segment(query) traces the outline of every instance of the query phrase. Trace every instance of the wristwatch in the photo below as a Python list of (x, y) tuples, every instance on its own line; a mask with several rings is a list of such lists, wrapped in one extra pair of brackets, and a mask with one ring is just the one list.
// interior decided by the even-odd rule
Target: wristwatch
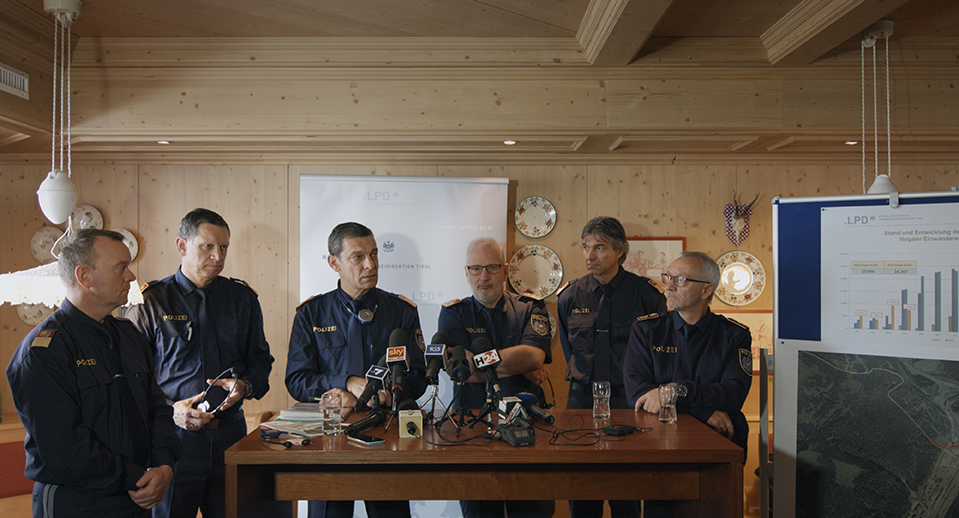
[(245, 392), (244, 399), (253, 399), (254, 394), (253, 393), (253, 388), (250, 382), (244, 379), (238, 379), (245, 387)]
[(686, 386), (682, 383), (677, 383), (676, 385), (676, 389), (677, 399), (681, 399), (686, 397), (688, 393), (688, 390)]

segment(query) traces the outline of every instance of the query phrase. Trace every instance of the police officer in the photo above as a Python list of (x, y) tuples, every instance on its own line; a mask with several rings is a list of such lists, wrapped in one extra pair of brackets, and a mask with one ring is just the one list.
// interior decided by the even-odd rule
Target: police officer
[[(746, 450), (749, 427), (741, 410), (752, 381), (751, 337), (747, 327), (709, 311), (709, 304), (720, 279), (719, 268), (709, 256), (701, 252), (685, 252), (663, 272), (663, 281), (667, 287), (667, 305), (675, 310), (667, 314), (657, 314), (637, 319), (632, 328), (625, 361), (625, 380), (628, 400), (637, 412), (658, 413), (660, 409), (659, 384), (675, 384), (680, 392), (676, 410), (692, 415)], [(672, 516), (668, 503), (646, 501), (646, 516)]]
[(153, 358), (149, 347), (130, 322), (114, 318), (110, 313), (125, 302), (134, 276), (128, 267), (132, 258), (119, 233), (87, 228), (69, 236), (59, 256), (59, 274), (67, 293), (60, 308), (29, 333), (16, 351), (6, 371), (16, 407), (25, 428), (26, 476), (34, 481), (33, 510), (34, 517), (71, 516), (127, 517), (144, 516), (161, 499), (173, 475), (173, 465), (181, 453), (171, 412), (152, 374)]
[[(636, 317), (665, 310), (665, 299), (649, 279), (625, 271), (622, 267), (629, 249), (623, 225), (613, 217), (600, 216), (588, 221), (581, 234), (583, 251), (588, 275), (569, 282), (558, 293), (558, 308), (561, 344), (568, 364), (566, 378), (570, 383), (567, 408), (592, 408), (592, 381), (609, 381), (611, 387), (610, 408), (632, 408), (627, 404), (623, 380), (623, 362), (631, 324)], [(570, 501), (570, 511), (573, 518), (603, 515), (602, 501)], [(638, 501), (610, 501), (613, 518), (640, 516)]]
[[(503, 396), (508, 396), (523, 392), (535, 393), (542, 401), (543, 394), (538, 385), (549, 374), (543, 363), (551, 363), (551, 338), (548, 314), (544, 303), (540, 300), (505, 292), (505, 282), (509, 269), (502, 246), (492, 238), (478, 238), (470, 243), (467, 250), (465, 273), (473, 295), (462, 300), (456, 299), (444, 304), (439, 316), (438, 329), (449, 334), (449, 344), (465, 346), (468, 359), (475, 353), (484, 352), (470, 350), (473, 340), (485, 336), (502, 358), (496, 370)], [(555, 501), (460, 501), (464, 518), (523, 517), (549, 517), (554, 514)], [(481, 408), (485, 403), (487, 375), (477, 371), (470, 360), (472, 373), (460, 390), (462, 405), (468, 408)]]
[[(286, 387), (297, 401), (310, 402), (328, 392), (340, 393), (344, 409), (353, 407), (366, 386), (365, 373), (370, 366), (377, 363), (385, 353), (393, 330), (402, 328), (407, 334), (407, 354), (409, 368), (402, 385), (402, 397), (416, 400), (425, 390), (424, 346), (416, 305), (406, 297), (378, 289), (378, 254), (376, 241), (370, 229), (359, 223), (350, 222), (337, 225), (328, 238), (328, 265), (340, 275), (336, 290), (310, 298), (298, 307), (292, 326), (286, 374)], [(310, 501), (309, 517), (352, 517), (354, 502), (344, 501), (328, 502)], [(391, 517), (410, 517), (409, 502), (366, 501), (366, 508), (370, 518)], [(391, 405), (390, 392), (381, 392), (381, 403)]]
[(218, 213), (198, 207), (181, 220), (175, 244), (182, 261), (176, 273), (162, 280), (150, 283), (143, 288), (144, 304), (134, 308), (130, 315), (155, 352), (155, 373), (161, 388), (169, 401), (173, 402), (174, 417), (184, 449), (184, 457), (176, 464), (174, 480), (155, 512), (157, 518), (195, 516), (199, 508), (204, 517), (216, 518), (225, 515), (224, 451), (247, 434), (242, 404), (244, 399), (261, 398), (267, 393), (273, 360), (263, 329), (263, 317), (256, 293), (245, 282), (221, 276), (230, 242), (230, 228)]

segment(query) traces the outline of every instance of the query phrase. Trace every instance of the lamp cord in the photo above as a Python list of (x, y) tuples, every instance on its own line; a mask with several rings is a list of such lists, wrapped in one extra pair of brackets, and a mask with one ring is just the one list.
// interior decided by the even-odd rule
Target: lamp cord
[(57, 133), (57, 77), (59, 53), (59, 18), (54, 15), (55, 24), (54, 28), (53, 63), (53, 69), (52, 86), (53, 90), (52, 101), (52, 120), (51, 143), (51, 171), (56, 170), (56, 151), (57, 147), (56, 143)]
[(887, 150), (887, 175), (891, 180), (891, 140), (890, 95), (890, 84), (889, 61), (889, 39), (887, 35), (885, 39), (885, 52), (886, 84), (886, 116)]
[(876, 54), (875, 44), (872, 48), (873, 66), (873, 100), (874, 134), (874, 177), (878, 177), (879, 172), (878, 159), (878, 110), (877, 87)]
[(866, 154), (865, 123), (865, 46), (864, 42), (861, 46), (861, 122), (862, 126), (861, 141), (862, 163), (862, 184), (863, 194), (867, 193), (866, 184), (866, 178), (865, 174), (866, 170)]

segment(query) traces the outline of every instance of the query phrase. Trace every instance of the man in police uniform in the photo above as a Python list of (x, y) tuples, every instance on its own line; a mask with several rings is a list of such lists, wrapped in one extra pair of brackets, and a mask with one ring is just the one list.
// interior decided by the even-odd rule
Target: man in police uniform
[[(623, 379), (623, 364), (630, 327), (636, 317), (665, 310), (665, 299), (650, 280), (622, 269), (629, 248), (624, 229), (619, 221), (612, 217), (600, 216), (591, 220), (584, 226), (581, 236), (584, 257), (588, 275), (567, 283), (558, 293), (558, 310), (561, 344), (568, 364), (566, 378), (570, 383), (567, 408), (592, 408), (592, 381), (609, 381), (611, 387), (610, 408), (632, 408), (626, 401)], [(602, 501), (570, 501), (571, 517), (602, 516), (603, 510)], [(610, 501), (612, 515), (616, 518), (640, 516), (638, 501)]]
[(224, 450), (246, 435), (246, 423), (241, 405), (244, 399), (261, 398), (267, 393), (273, 360), (263, 329), (263, 317), (256, 293), (243, 281), (221, 277), (230, 241), (230, 229), (220, 214), (198, 207), (181, 220), (175, 245), (182, 262), (175, 274), (142, 287), (144, 304), (133, 308), (129, 315), (155, 350), (155, 375), (161, 388), (173, 407), (177, 431), (184, 448), (184, 457), (176, 464), (174, 480), (155, 512), (157, 518), (195, 516), (199, 508), (205, 518), (223, 517), (225, 512)]
[[(310, 402), (330, 391), (341, 394), (343, 409), (352, 408), (366, 386), (365, 374), (370, 366), (377, 363), (386, 352), (393, 329), (402, 329), (408, 336), (407, 354), (409, 368), (402, 384), (402, 399), (417, 399), (425, 390), (424, 344), (416, 306), (410, 299), (375, 288), (378, 278), (378, 249), (372, 231), (359, 223), (350, 222), (337, 225), (328, 238), (328, 265), (339, 274), (338, 287), (334, 290), (311, 298), (298, 307), (292, 326), (285, 381), (288, 391), (297, 401)], [(309, 504), (309, 517), (352, 517), (353, 501), (323, 502), (314, 501)], [(410, 517), (409, 502), (366, 501), (366, 508), (370, 518), (391, 517)], [(391, 405), (391, 394), (386, 391), (380, 393), (382, 405)]]
[(126, 302), (130, 284), (136, 279), (128, 267), (132, 258), (119, 233), (87, 228), (68, 237), (59, 255), (59, 274), (67, 293), (61, 307), (28, 334), (15, 353), (6, 371), (19, 416), (25, 428), (26, 477), (34, 480), (33, 516), (83, 516), (115, 517), (146, 516), (163, 495), (173, 475), (173, 465), (181, 453), (171, 412), (152, 374), (152, 352), (130, 321), (116, 319), (109, 313)]
[[(548, 314), (544, 303), (540, 300), (505, 292), (505, 283), (509, 269), (502, 246), (492, 238), (479, 238), (470, 243), (467, 250), (465, 273), (473, 295), (462, 300), (456, 299), (445, 303), (439, 314), (438, 329), (449, 334), (449, 345), (460, 345), (466, 347), (468, 359), (478, 352), (470, 349), (474, 339), (486, 337), (502, 358), (496, 370), (503, 396), (510, 396), (522, 392), (531, 392), (543, 400), (543, 393), (538, 385), (548, 374), (543, 363), (551, 363), (551, 338)], [(550, 517), (554, 513), (555, 501), (460, 501), (464, 518), (523, 517)], [(487, 375), (477, 370), (470, 360), (472, 373), (461, 389), (462, 406), (475, 409), (480, 408), (485, 404)]]
[[(685, 252), (663, 272), (663, 280), (667, 287), (667, 305), (675, 311), (641, 317), (632, 327), (625, 363), (625, 378), (628, 400), (637, 412), (658, 413), (660, 409), (659, 384), (672, 384), (678, 386), (680, 397), (677, 403), (677, 411), (692, 415), (746, 450), (749, 427), (741, 410), (752, 382), (752, 366), (751, 337), (747, 327), (709, 311), (709, 304), (721, 278), (719, 268), (709, 256), (701, 252)], [(646, 501), (646, 514), (650, 516), (671, 516), (668, 504)]]

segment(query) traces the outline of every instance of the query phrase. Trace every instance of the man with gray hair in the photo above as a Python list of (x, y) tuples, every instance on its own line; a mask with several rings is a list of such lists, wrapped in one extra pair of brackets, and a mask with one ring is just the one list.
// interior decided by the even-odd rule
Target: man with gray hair
[[(561, 343), (568, 365), (566, 375), (569, 385), (567, 408), (592, 408), (592, 382), (607, 380), (610, 384), (610, 408), (632, 408), (627, 404), (623, 380), (623, 362), (631, 324), (638, 317), (655, 312), (666, 312), (664, 297), (649, 279), (626, 271), (622, 267), (629, 249), (624, 228), (616, 218), (600, 216), (591, 220), (584, 226), (581, 236), (587, 275), (569, 282), (558, 293), (558, 311)], [(603, 501), (570, 501), (570, 513), (573, 518), (601, 517), (603, 513)], [(611, 515), (615, 518), (639, 518), (639, 501), (610, 501)]]
[[(659, 386), (665, 384), (676, 385), (679, 396), (676, 406), (678, 412), (690, 414), (746, 450), (748, 438), (748, 424), (741, 410), (752, 381), (751, 335), (747, 327), (723, 316), (710, 312), (709, 304), (720, 281), (719, 267), (709, 256), (701, 252), (685, 252), (662, 273), (662, 279), (667, 288), (667, 305), (675, 311), (641, 318), (633, 324), (625, 360), (625, 380), (628, 399), (636, 412), (658, 413), (660, 409)], [(655, 512), (646, 512), (652, 516), (670, 516), (669, 509), (661, 503), (647, 502), (647, 508), (655, 508)]]
[[(548, 313), (542, 300), (506, 292), (505, 285), (509, 270), (502, 245), (492, 238), (477, 238), (468, 245), (464, 273), (474, 295), (463, 299), (455, 299), (443, 304), (438, 321), (438, 329), (450, 335), (447, 343), (465, 347), (468, 358), (485, 351), (472, 350), (473, 341), (481, 337), (486, 338), (499, 353), (502, 362), (496, 368), (503, 397), (525, 392), (534, 393), (541, 401), (544, 395), (538, 384), (548, 376), (543, 364), (551, 362), (551, 332)], [(553, 516), (555, 508), (555, 501), (464, 501), (460, 502), (464, 518), (484, 518), (509, 517), (539, 518)], [(473, 409), (481, 408), (485, 404), (487, 377), (470, 361), (471, 374), (459, 391), (457, 404)]]
[(114, 318), (110, 313), (125, 302), (134, 277), (129, 267), (132, 258), (119, 233), (89, 228), (68, 236), (59, 256), (59, 273), (67, 294), (60, 308), (31, 331), (19, 346), (6, 371), (16, 407), (25, 429), (26, 477), (35, 481), (33, 496), (33, 516), (60, 516), (54, 510), (106, 517), (145, 517), (163, 496), (173, 476), (173, 466), (181, 452), (171, 412), (152, 373), (153, 361), (152, 350), (129, 321)]

